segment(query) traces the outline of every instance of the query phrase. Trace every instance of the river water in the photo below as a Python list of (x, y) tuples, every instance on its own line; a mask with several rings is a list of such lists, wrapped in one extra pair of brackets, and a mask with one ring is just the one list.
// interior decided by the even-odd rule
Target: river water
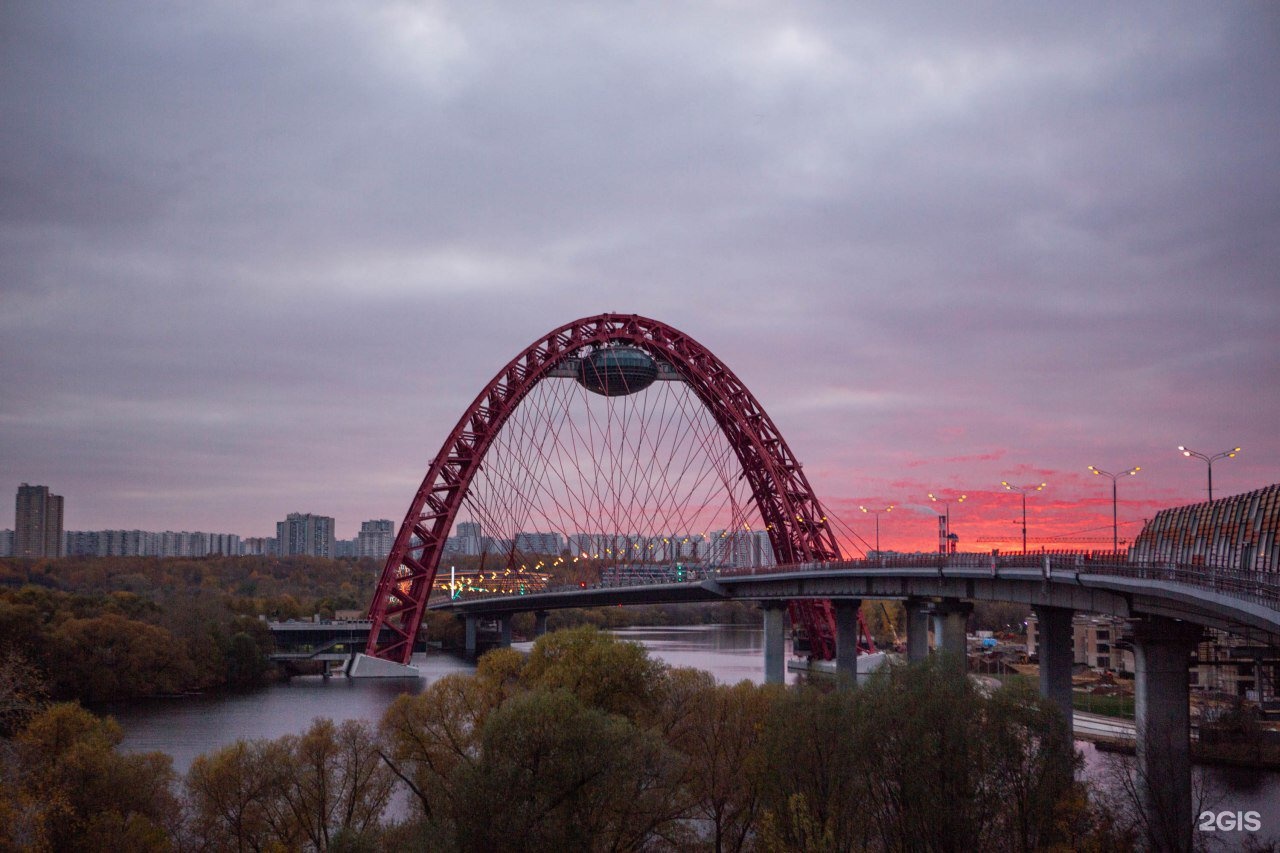
[[(172, 755), (176, 772), (185, 773), (196, 756), (242, 739), (273, 738), (303, 731), (314, 718), (377, 720), (400, 693), (416, 693), (450, 672), (470, 672), (474, 667), (457, 656), (434, 651), (413, 659), (425, 677), (420, 680), (398, 680), (300, 677), (250, 693), (148, 701), (108, 709), (124, 729), (123, 751), (160, 751)], [(613, 632), (621, 638), (641, 643), (653, 656), (669, 664), (707, 670), (721, 683), (731, 684), (743, 680), (763, 683), (763, 637), (760, 627), (728, 625), (620, 629)], [(1232, 770), (1224, 768), (1197, 768), (1198, 778), (1211, 793), (1205, 807), (1216, 812), (1258, 812), (1264, 837), (1280, 837), (1280, 773)], [(1112, 758), (1096, 751), (1091, 744), (1079, 741), (1087, 775), (1097, 777), (1110, 772)], [(1231, 850), (1243, 839), (1241, 833), (1218, 831), (1213, 836)], [(788, 683), (796, 676), (788, 672)]]

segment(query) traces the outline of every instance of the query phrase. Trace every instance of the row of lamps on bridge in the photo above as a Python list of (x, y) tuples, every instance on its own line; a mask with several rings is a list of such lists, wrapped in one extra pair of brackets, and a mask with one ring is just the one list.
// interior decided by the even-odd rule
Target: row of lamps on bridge
[[(1113, 551), (1118, 551), (1118, 508), (1117, 481), (1123, 477), (1136, 475), (1141, 469), (1140, 465), (1114, 473), (1089, 465), (1088, 469), (1096, 475), (1110, 479), (1112, 483), (1113, 525)], [(1022, 552), (1027, 551), (1027, 526), (1026, 499), (1028, 495), (1043, 490), (1048, 484), (1044, 482), (1019, 486), (1003, 480), (1001, 484), (1007, 490), (1021, 495), (1021, 514)], [(1223, 459), (1234, 458), (1243, 448), (1236, 447), (1210, 456), (1180, 445), (1178, 449), (1185, 457), (1199, 459), (1207, 464), (1208, 474), (1207, 488), (1209, 501), (1213, 501), (1212, 467), (1214, 462)], [(880, 553), (879, 524), (879, 515), (892, 511), (895, 505), (891, 504), (881, 508), (871, 508), (859, 505), (860, 512), (875, 515), (875, 552)], [(951, 500), (940, 498), (929, 492), (930, 501), (944, 503), (945, 529), (950, 536), (949, 504)], [(967, 495), (962, 494), (954, 500), (959, 504), (967, 499)]]

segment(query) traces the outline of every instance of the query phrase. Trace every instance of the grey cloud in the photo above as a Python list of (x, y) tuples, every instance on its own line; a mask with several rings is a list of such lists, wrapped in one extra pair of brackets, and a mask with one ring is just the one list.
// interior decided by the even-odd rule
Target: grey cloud
[[(1126, 458), (1177, 433), (1251, 444), (1256, 485), (1280, 475), (1270, 374), (1276, 361), (1280, 100), (1277, 12), (1261, 5), (1096, 4), (1070, 7), (794, 4), (615, 5), (581, 4), (22, 4), (4, 10), (0, 134), (0, 468), (14, 481), (66, 481), (89, 525), (179, 525), (172, 515), (208, 513), (247, 533), (264, 529), (255, 519), (329, 501), (344, 525), (397, 512), (434, 448), (482, 383), (529, 340), (571, 318), (613, 309), (660, 316), (708, 344), (745, 379), (835, 495), (895, 480), (895, 463), (1016, 451), (1062, 467), (1104, 439)], [(114, 510), (98, 496), (110, 488), (130, 493)], [(172, 496), (168, 509), (146, 502), (147, 491)], [(1151, 486), (1176, 493), (1178, 470)]]

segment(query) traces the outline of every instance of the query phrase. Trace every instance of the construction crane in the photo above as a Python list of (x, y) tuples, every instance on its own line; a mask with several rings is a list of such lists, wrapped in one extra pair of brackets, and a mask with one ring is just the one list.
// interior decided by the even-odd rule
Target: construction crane
[(879, 606), (884, 617), (885, 622), (890, 629), (895, 647), (901, 646), (901, 642), (893, 620), (887, 610), (883, 602), (879, 602)]
[[(1059, 537), (1057, 538), (1028, 538), (1027, 545), (1036, 544), (1040, 545), (1057, 544), (1111, 544), (1113, 540), (1109, 537)], [(1012, 541), (1013, 537), (980, 537), (975, 540), (976, 543), (998, 543)], [(1120, 544), (1128, 544), (1127, 540), (1120, 540)]]

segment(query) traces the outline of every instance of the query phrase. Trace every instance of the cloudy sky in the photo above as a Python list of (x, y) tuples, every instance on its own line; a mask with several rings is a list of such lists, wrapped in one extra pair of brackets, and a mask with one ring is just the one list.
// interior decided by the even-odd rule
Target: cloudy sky
[(842, 516), (862, 504), (899, 504), (880, 530), (885, 547), (930, 547), (934, 530), (927, 492), (970, 495), (952, 514), (963, 545), (1017, 534), (1018, 501), (999, 482), (1049, 483), (1030, 503), (1032, 536), (1110, 537), (1110, 486), (1085, 468), (1143, 468), (1120, 486), (1122, 539), (1157, 509), (1205, 498), (1205, 466), (1174, 449), (1245, 451), (1213, 468), (1217, 496), (1280, 482), (1280, 6), (1273, 3), (971, 4), (796, 2), (56, 2), (13, 0), (0, 6), (0, 471), (10, 495), (25, 480), (66, 496), (66, 528), (200, 529), (264, 536), (291, 510), (334, 515), (345, 538), (366, 518), (402, 518), (429, 461), (466, 405), (504, 362), (555, 325), (605, 311), (645, 314), (682, 328), (732, 366), (777, 422), (822, 497)]

